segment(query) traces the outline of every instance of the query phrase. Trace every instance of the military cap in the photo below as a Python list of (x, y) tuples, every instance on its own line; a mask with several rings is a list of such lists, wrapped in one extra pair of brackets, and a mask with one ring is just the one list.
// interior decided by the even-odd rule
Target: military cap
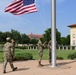
[(8, 37), (7, 36), (6, 41), (9, 41), (10, 39), (10, 37)]

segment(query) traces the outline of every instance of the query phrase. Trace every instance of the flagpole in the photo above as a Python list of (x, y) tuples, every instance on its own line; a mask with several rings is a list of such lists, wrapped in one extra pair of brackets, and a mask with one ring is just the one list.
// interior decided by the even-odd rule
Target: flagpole
[(50, 37), (52, 37), (51, 41), (52, 39), (52, 67), (55, 67), (56, 65), (56, 0), (52, 0), (52, 16), (51, 14), (52, 18), (52, 23), (51, 30), (52, 34), (51, 32), (52, 36)]

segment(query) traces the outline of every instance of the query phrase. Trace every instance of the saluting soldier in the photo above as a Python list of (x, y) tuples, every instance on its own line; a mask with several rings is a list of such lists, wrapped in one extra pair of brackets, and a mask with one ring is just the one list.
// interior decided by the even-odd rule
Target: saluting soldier
[(38, 45), (38, 50), (39, 58), (38, 65), (39, 67), (43, 66), (41, 63), (42, 58), (43, 54), (44, 44), (42, 44), (42, 38), (39, 38)]
[(13, 50), (13, 43), (12, 45), (10, 37), (7, 37), (6, 40), (7, 42), (4, 44), (3, 51), (4, 62), (3, 67), (3, 73), (6, 73), (6, 69), (7, 63), (8, 61), (12, 69), (12, 71), (14, 71), (18, 68), (16, 67), (14, 67), (13, 63), (13, 59), (11, 50)]

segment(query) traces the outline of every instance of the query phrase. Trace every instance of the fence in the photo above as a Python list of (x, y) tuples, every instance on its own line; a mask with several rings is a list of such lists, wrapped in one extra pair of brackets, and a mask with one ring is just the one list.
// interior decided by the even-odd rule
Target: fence
[(60, 50), (76, 50), (76, 46), (58, 46), (57, 49)]
[[(58, 45), (57, 50), (76, 50), (76, 46), (59, 46)], [(28, 49), (31, 50), (38, 49), (38, 47), (36, 46), (28, 46)], [(0, 51), (3, 47), (4, 46), (0, 46)]]
[[(58, 45), (57, 50), (76, 50), (76, 46), (59, 46)], [(30, 47), (32, 46), (28, 46), (28, 49), (31, 49), (29, 50), (34, 49), (39, 49), (37, 48), (39, 47), (35, 46)]]

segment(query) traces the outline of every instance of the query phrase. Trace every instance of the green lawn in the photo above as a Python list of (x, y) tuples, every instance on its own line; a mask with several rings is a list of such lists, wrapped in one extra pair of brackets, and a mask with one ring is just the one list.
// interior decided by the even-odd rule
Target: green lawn
[[(70, 54), (72, 54), (76, 52), (75, 50), (56, 50), (56, 56), (58, 57), (62, 57), (63, 59), (67, 59), (67, 56)], [(16, 49), (15, 54), (20, 53), (29, 53), (33, 55), (33, 59), (38, 60), (38, 50), (17, 50)], [(49, 57), (47, 48), (45, 51), (44, 49), (43, 59), (47, 60)], [(3, 53), (4, 52), (0, 51), (0, 62), (4, 61), (3, 60)]]

